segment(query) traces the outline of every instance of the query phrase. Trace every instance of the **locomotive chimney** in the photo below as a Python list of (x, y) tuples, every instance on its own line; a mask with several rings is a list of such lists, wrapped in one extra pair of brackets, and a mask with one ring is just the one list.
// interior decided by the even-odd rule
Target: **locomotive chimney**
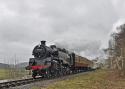
[(41, 45), (46, 45), (46, 41), (42, 40), (44, 41), (41, 41)]

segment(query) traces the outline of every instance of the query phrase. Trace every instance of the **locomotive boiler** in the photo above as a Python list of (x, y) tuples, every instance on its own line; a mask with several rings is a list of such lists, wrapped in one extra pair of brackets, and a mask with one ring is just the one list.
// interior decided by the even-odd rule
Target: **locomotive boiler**
[(41, 41), (41, 44), (34, 47), (33, 52), (32, 50), (32, 55), (35, 57), (31, 58), (30, 57), (28, 69), (32, 70), (32, 77), (34, 78), (38, 75), (44, 77), (54, 77), (61, 76), (72, 73), (76, 73), (81, 71), (85, 71), (91, 69), (92, 63), (93, 65), (92, 61), (91, 61), (84, 57), (79, 56), (72, 52), (70, 52), (67, 50), (63, 48), (59, 48), (55, 46), (57, 45), (51, 45), (50, 47), (46, 46), (46, 41)]

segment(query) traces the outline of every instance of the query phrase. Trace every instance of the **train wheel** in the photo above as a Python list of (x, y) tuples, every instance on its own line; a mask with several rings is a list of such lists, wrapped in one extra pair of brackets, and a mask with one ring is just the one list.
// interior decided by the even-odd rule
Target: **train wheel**
[(32, 73), (32, 77), (35, 79), (37, 75), (37, 71), (34, 70)]
[(49, 78), (50, 78), (50, 71), (48, 70), (46, 70), (46, 77)]
[(61, 68), (59, 71), (59, 76), (63, 76), (63, 72)]
[(66, 74), (69, 75), (70, 73), (70, 68), (68, 66), (66, 69)]
[(54, 73), (54, 77), (59, 77), (60, 76), (59, 71), (58, 69), (53, 70), (56, 71)]

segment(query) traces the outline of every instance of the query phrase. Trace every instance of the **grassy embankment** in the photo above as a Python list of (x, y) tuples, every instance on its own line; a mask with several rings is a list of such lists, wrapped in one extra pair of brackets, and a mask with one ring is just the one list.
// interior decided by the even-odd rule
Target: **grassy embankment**
[(20, 78), (26, 75), (28, 75), (28, 72), (24, 69), (13, 69), (9, 68), (11, 69), (0, 69), (0, 80), (7, 79), (15, 79), (13, 78), (17, 79), (15, 78)]
[(98, 71), (87, 73), (88, 74), (78, 75), (77, 76), (70, 79), (65, 80), (58, 82), (54, 83), (50, 85), (46, 88), (39, 88), (35, 87), (32, 89), (125, 89), (125, 79), (120, 78), (116, 76), (114, 72), (109, 71), (105, 70), (96, 70)]

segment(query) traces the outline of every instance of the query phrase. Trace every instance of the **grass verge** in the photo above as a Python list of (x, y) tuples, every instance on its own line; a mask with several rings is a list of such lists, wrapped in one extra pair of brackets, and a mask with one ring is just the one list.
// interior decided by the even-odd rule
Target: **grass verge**
[(13, 79), (20, 78), (26, 75), (28, 75), (28, 72), (26, 70), (22, 69), (15, 69), (12, 68), (8, 69), (0, 69), (0, 80), (7, 79)]
[(113, 77), (114, 73), (106, 70), (96, 70), (98, 71), (87, 73), (89, 74), (84, 74), (79, 76), (79, 75), (71, 79), (69, 79), (54, 83), (47, 87), (47, 89), (125, 89), (125, 79), (116, 79)]

